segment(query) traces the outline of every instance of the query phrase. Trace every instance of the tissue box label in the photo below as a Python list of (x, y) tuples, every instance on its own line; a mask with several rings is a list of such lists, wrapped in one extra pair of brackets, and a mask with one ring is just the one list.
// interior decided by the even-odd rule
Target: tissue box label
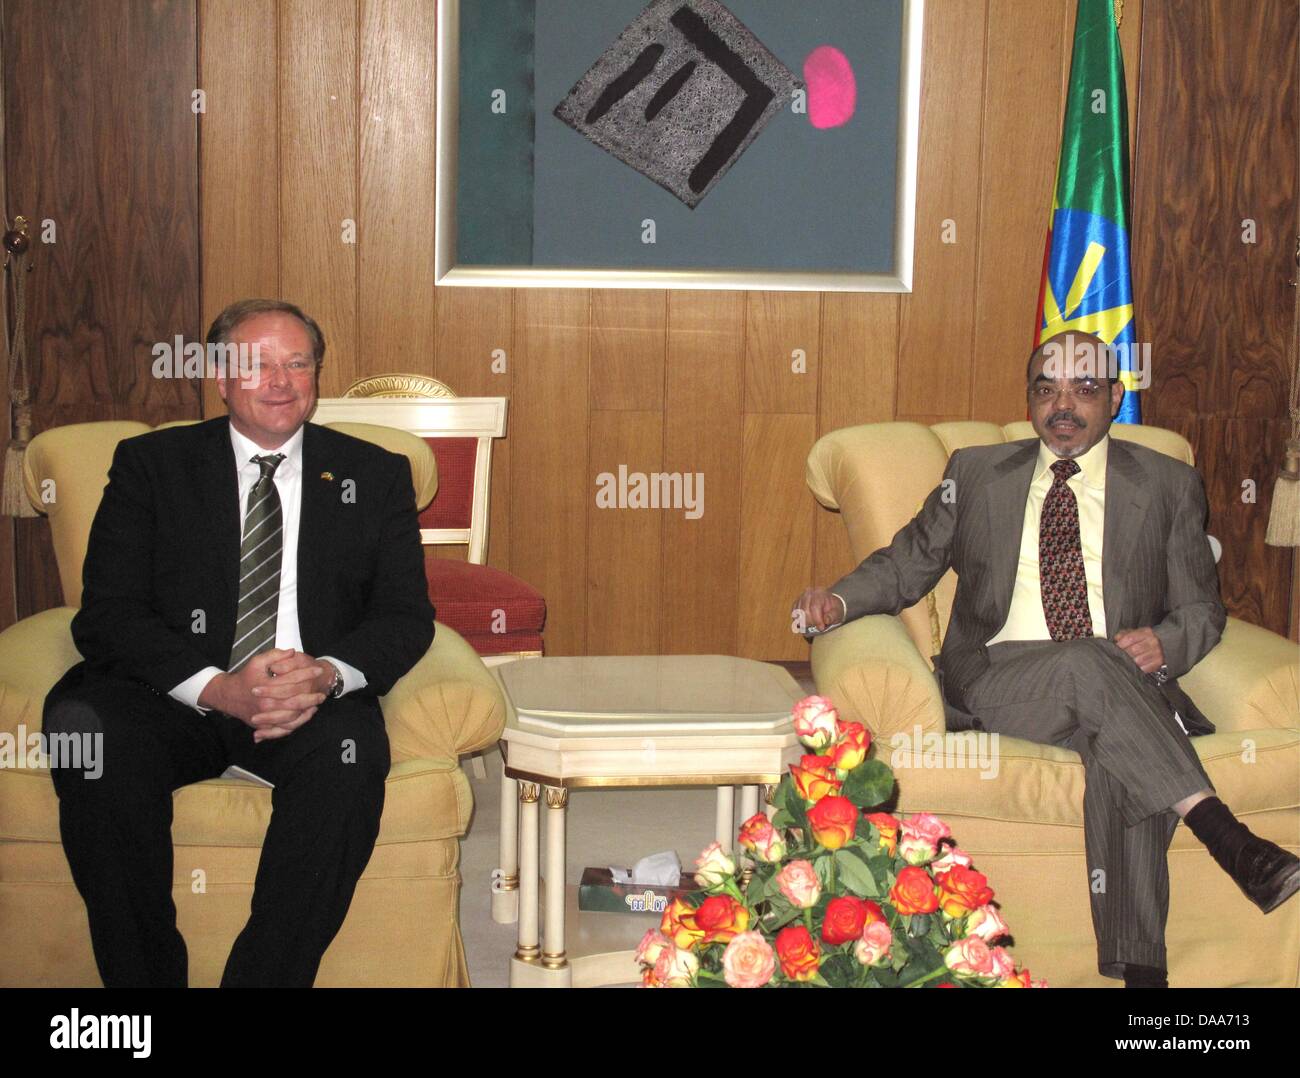
[(632, 883), (627, 884), (615, 883), (607, 868), (585, 868), (579, 887), (578, 906), (580, 911), (647, 914), (660, 917), (674, 897), (683, 897), (697, 890), (692, 877), (685, 877), (678, 887)]

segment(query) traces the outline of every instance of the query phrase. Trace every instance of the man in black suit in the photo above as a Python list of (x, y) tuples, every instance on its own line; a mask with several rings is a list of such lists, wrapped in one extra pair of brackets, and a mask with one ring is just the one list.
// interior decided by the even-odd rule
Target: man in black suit
[(1164, 933), (1168, 909), (1167, 850), (1180, 817), (1252, 901), (1268, 913), (1300, 888), (1300, 859), (1242, 826), (1218, 798), (1188, 737), (1214, 729), (1175, 681), (1215, 647), (1226, 621), (1205, 527), (1207, 513), (1202, 483), (1195, 470), (1158, 452), (1107, 437), (1124, 392), (1103, 342), (1088, 334), (1066, 332), (1036, 348), (1027, 368), (1027, 402), (1037, 439), (956, 450), (941, 484), (887, 548), (876, 552), (830, 588), (810, 588), (798, 600), (807, 623), (819, 630), (868, 614), (897, 613), (929, 593), (951, 566), (959, 576), (952, 614), (938, 663), (949, 729), (973, 727), (1076, 750), (1085, 764), (1084, 825), (1099, 972), (1136, 987), (1167, 987)]
[(422, 656), (432, 642), (434, 611), (428, 600), (409, 461), (369, 443), (310, 423), (325, 344), (318, 325), (292, 304), (252, 299), (229, 306), (208, 330), (208, 346), (243, 346), (252, 367), (217, 375), (229, 416), (125, 439), (118, 446), (89, 538), (82, 605), (71, 626), (84, 661), (71, 668), (45, 699), (44, 730), (102, 735), (102, 776), (56, 768), (62, 841), (87, 911), (97, 964), (105, 986), (185, 986), (188, 957), (172, 899), (172, 791), (238, 766), (274, 784), (273, 810), (259, 862), (250, 918), (231, 949), (222, 986), (312, 986), (322, 955), (341, 926), (378, 834), (390, 757), (379, 700)]

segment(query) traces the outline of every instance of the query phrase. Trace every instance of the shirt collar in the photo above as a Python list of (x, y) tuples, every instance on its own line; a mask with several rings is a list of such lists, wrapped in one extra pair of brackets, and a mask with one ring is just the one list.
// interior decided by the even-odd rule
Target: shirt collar
[(275, 475), (279, 476), (294, 473), (301, 470), (303, 430), (301, 426), (291, 437), (274, 450), (265, 450), (243, 435), (231, 423), (229, 427), (231, 440), (238, 469), (242, 470), (249, 467), (256, 467), (252, 462), (252, 456), (282, 453), (286, 458), (278, 465)]
[[(1100, 490), (1104, 489), (1108, 458), (1109, 432), (1102, 439), (1081, 456), (1074, 458), (1080, 469), (1079, 477), (1081, 482), (1090, 487)], [(1060, 458), (1040, 439), (1038, 459), (1034, 477), (1035, 483), (1050, 473), (1050, 465)]]

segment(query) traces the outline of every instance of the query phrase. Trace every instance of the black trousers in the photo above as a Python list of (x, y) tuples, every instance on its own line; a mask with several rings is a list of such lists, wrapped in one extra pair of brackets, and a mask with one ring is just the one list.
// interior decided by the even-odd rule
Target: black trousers
[(172, 792), (182, 786), (217, 776), (236, 764), (274, 783), (272, 813), (259, 862), (249, 920), (236, 940), (223, 973), (222, 987), (311, 987), (323, 954), (344, 921), (357, 882), (369, 860), (378, 833), (390, 756), (382, 714), (374, 697), (346, 697), (325, 701), (309, 721), (286, 737), (254, 744), (252, 728), (222, 712), (200, 713), (139, 681), (93, 674), (79, 663), (47, 694), (43, 720), (44, 732), (100, 736), (98, 767), (88, 771), (55, 767), (53, 777), (60, 804), (60, 831), (75, 883), (86, 904), (93, 948), (101, 977), (106, 987), (185, 987), (188, 980), (187, 950), (177, 927), (173, 897)]
[(1098, 968), (1101, 975), (1120, 979), (1129, 963), (1168, 969), (1165, 935), (1169, 901), (1167, 852), (1179, 819), (1171, 806), (1191, 794), (1214, 788), (1165, 695), (1113, 641), (1096, 637), (1067, 641), (1011, 641), (988, 647), (990, 667), (970, 684), (954, 692), (952, 702), (979, 717), (987, 731), (1071, 749), (1079, 753), (1085, 768), (1084, 826), (1091, 911), (1098, 948)]

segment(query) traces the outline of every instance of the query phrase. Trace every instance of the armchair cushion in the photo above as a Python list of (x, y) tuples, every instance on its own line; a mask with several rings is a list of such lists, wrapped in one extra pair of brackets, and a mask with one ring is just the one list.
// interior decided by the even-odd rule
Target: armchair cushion
[[(540, 651), (542, 646), (541, 632), (545, 622), (546, 606), (543, 596), (527, 582), (495, 567), (442, 558), (426, 553), (426, 570), (430, 600), (435, 606), (439, 620), (452, 626), (482, 655), (522, 651)], [(505, 633), (493, 631), (502, 619), (506, 629)], [(497, 611), (505, 613), (503, 619), (498, 618)]]

